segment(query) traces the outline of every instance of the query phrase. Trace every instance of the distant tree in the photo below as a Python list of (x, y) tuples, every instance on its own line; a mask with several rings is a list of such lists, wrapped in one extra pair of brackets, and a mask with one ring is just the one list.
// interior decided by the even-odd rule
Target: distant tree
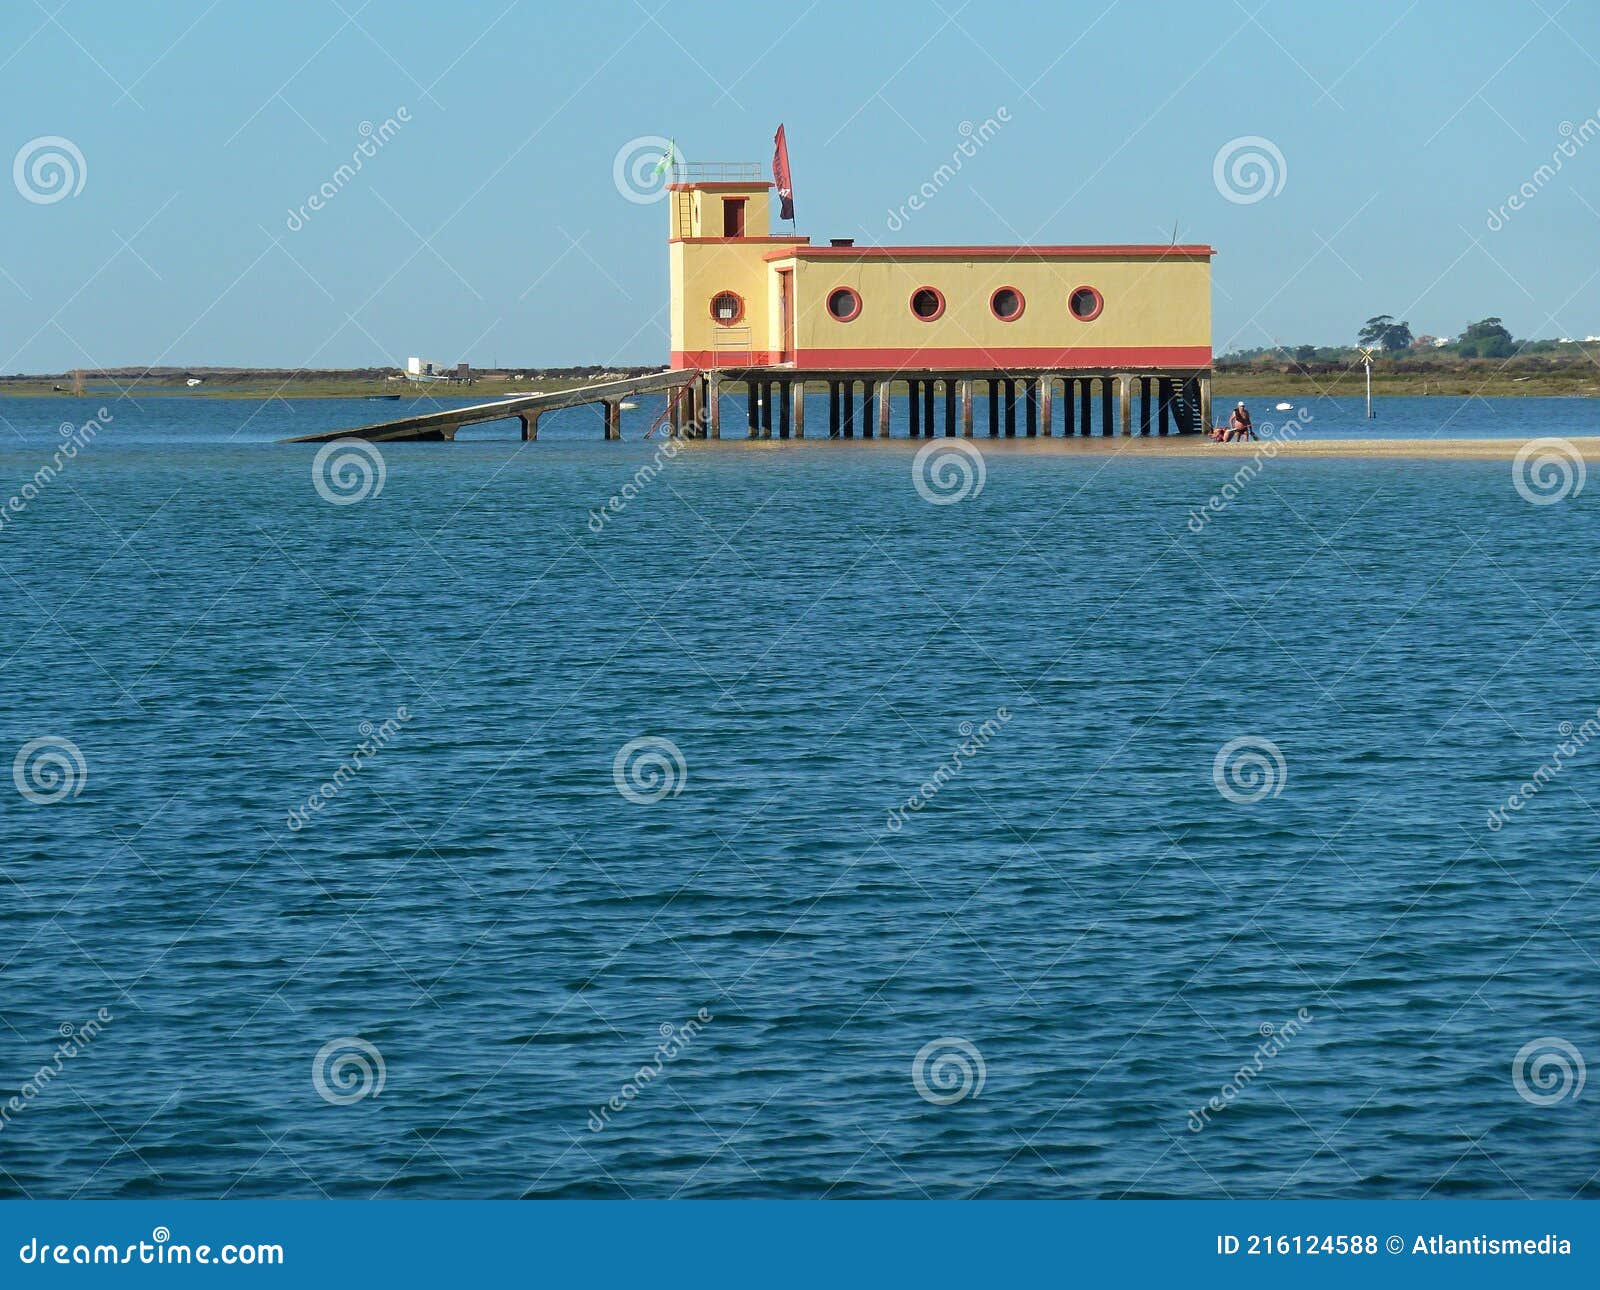
[(1468, 325), (1460, 337), (1460, 351), (1463, 357), (1508, 358), (1515, 352), (1515, 345), (1511, 334), (1499, 317), (1489, 317)]
[(1301, 363), (1314, 361), (1317, 355), (1317, 347), (1309, 344), (1303, 344), (1294, 348), (1294, 358)]
[(1359, 341), (1368, 345), (1377, 345), (1387, 352), (1395, 352), (1409, 348), (1413, 338), (1408, 323), (1396, 322), (1391, 315), (1379, 315), (1368, 319), (1358, 336)]

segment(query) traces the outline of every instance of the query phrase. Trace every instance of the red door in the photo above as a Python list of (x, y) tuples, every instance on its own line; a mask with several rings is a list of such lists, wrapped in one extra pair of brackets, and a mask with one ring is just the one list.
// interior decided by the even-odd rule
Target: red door
[(793, 274), (791, 269), (778, 270), (778, 294), (780, 313), (780, 322), (781, 348), (780, 362), (788, 363), (795, 361), (795, 330), (794, 307), (792, 290)]

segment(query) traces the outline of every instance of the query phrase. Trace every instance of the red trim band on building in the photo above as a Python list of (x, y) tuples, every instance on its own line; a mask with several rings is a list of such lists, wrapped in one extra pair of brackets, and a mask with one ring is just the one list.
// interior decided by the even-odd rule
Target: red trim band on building
[[(774, 367), (783, 360), (777, 351), (753, 350), (716, 350), (712, 351), (672, 351), (670, 368), (674, 370), (693, 369), (704, 371), (712, 371), (718, 369), (733, 369), (738, 370), (750, 367)], [(788, 369), (777, 368), (775, 374)]]
[(734, 238), (718, 236), (692, 236), (670, 237), (668, 243), (704, 244), (733, 242), (738, 243), (771, 243), (784, 246), (793, 246), (797, 243), (803, 243), (807, 240), (803, 237), (789, 236), (747, 236)]
[[(952, 348), (948, 347), (808, 349), (798, 351), (793, 368), (778, 368), (774, 376), (784, 372), (919, 369), (946, 371), (985, 369), (1047, 369), (1063, 371), (1086, 368), (1208, 368), (1213, 357), (1210, 346), (1076, 346), (1048, 347)], [(770, 365), (781, 361), (774, 351), (673, 351), (672, 368), (733, 368)]]
[(1173, 259), (1209, 258), (1215, 255), (1213, 248), (1203, 245), (1133, 245), (1017, 246), (980, 246), (946, 247), (939, 246), (849, 247), (802, 246), (791, 251), (769, 253), (765, 258), (770, 260), (790, 257), (842, 259), (1011, 259), (1106, 258)]

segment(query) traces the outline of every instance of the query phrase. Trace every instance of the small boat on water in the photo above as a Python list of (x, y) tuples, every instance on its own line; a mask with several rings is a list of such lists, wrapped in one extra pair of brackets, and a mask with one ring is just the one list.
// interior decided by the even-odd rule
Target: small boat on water
[(382, 395), (375, 395), (363, 396), (368, 401), (398, 401), (403, 397), (399, 394), (384, 394)]

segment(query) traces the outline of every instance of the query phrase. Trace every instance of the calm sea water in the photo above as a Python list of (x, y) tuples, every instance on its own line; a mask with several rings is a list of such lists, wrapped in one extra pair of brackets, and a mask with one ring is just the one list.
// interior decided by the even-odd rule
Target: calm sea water
[[(0, 767), (46, 736), (67, 779), (27, 797), (0, 777), (1, 1194), (43, 1196), (1567, 1196), (1600, 1192), (1595, 1090), (1578, 1079), (1600, 1052), (1596, 751), (1581, 727), (1600, 705), (1595, 492), (1536, 507), (1517, 493), (1508, 462), (1277, 460), (1196, 533), (1189, 517), (1230, 479), (1238, 461), (1050, 453), (985, 442), (983, 489), (950, 506), (923, 500), (909, 442), (697, 446), (654, 470), (653, 444), (601, 442), (595, 413), (547, 417), (540, 441), (385, 446), (382, 492), (334, 506), (313, 487), (313, 450), (260, 441), (389, 416), (393, 404), (148, 401), (113, 406), (113, 423), (0, 530)], [(1383, 400), (1375, 430), (1409, 436), (1595, 433), (1591, 402)], [(0, 402), (0, 492), (20, 488), (93, 401)], [(1309, 435), (1367, 430), (1347, 403), (1318, 405)], [(644, 467), (647, 481), (619, 513), (590, 517)], [(1506, 799), (1556, 762), (1520, 810)]]

